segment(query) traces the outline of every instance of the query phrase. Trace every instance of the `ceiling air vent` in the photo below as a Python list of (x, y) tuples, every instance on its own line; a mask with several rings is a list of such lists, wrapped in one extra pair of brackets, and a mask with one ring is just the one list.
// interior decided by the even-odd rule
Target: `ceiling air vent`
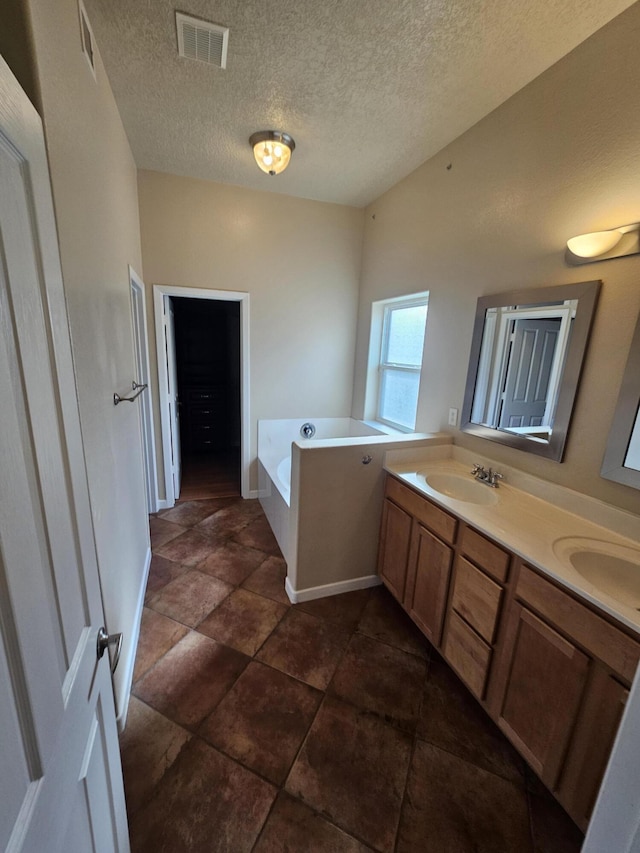
[(178, 53), (182, 57), (200, 61), (225, 69), (226, 65), (229, 29), (176, 12), (176, 21), (178, 40)]

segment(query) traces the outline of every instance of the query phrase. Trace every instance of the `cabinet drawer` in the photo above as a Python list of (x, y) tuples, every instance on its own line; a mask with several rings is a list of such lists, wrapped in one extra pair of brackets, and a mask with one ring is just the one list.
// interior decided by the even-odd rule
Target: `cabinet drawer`
[(434, 532), (444, 541), (450, 544), (454, 542), (458, 523), (457, 519), (438, 507), (426, 498), (421, 496), (392, 477), (387, 476), (385, 495), (408, 512), (423, 525)]
[(450, 611), (443, 652), (444, 656), (472, 691), (479, 698), (483, 698), (484, 691), (489, 665), (492, 653), (491, 649), (466, 623), (455, 611)]
[(212, 404), (202, 403), (190, 405), (188, 411), (189, 416), (193, 419), (194, 422), (208, 422), (215, 418), (218, 413), (217, 409)]
[(559, 588), (528, 567), (523, 566), (520, 575), (516, 591), (517, 596), (594, 656), (603, 662), (628, 683), (632, 682), (640, 657), (640, 644), (625, 633), (595, 613), (589, 608), (575, 599), (566, 591)]
[(493, 643), (496, 631), (499, 611), (503, 592), (502, 588), (489, 577), (463, 558), (459, 557), (456, 562), (455, 580), (452, 601), (452, 606), (465, 621), (474, 628), (489, 645)]
[(187, 389), (186, 398), (188, 402), (198, 403), (201, 402), (206, 403), (221, 399), (222, 394), (221, 394), (220, 390), (212, 388), (190, 388), (192, 389)]
[(510, 555), (501, 548), (471, 528), (465, 525), (462, 532), (461, 543), (463, 553), (473, 562), (501, 583), (506, 582), (508, 574)]

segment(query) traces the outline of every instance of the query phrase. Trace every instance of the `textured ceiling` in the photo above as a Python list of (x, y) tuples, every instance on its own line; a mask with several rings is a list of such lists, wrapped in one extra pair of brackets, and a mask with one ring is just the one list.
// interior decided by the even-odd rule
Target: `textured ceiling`
[[(632, 3), (628, 0), (180, 0), (178, 10), (231, 28), (226, 71), (178, 57), (174, 5), (170, 0), (84, 0), (138, 167), (356, 206), (367, 204), (507, 99)], [(284, 130), (293, 136), (297, 145), (287, 172), (271, 178), (258, 170), (247, 141), (252, 132), (263, 129)]]

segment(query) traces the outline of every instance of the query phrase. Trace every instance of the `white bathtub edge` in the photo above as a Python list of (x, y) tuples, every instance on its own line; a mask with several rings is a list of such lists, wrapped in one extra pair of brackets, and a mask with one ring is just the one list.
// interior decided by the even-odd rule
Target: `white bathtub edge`
[(287, 575), (285, 582), (285, 590), (290, 601), (294, 604), (331, 596), (360, 589), (364, 589), (380, 585), (382, 582), (379, 575), (370, 575), (362, 577), (346, 580), (300, 590), (294, 590)]

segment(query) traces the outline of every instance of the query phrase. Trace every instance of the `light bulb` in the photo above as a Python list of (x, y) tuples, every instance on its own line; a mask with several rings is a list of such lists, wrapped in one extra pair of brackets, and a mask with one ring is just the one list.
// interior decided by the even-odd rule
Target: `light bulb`
[(589, 258), (593, 258), (611, 251), (621, 239), (623, 235), (619, 229), (608, 231), (594, 232), (569, 239), (567, 243), (568, 247), (572, 253), (580, 257)]
[(287, 166), (290, 160), (291, 154), (295, 147), (295, 141), (287, 134), (277, 131), (259, 131), (251, 136), (249, 141), (253, 149), (255, 159), (258, 166), (262, 171), (272, 176), (281, 173)]

